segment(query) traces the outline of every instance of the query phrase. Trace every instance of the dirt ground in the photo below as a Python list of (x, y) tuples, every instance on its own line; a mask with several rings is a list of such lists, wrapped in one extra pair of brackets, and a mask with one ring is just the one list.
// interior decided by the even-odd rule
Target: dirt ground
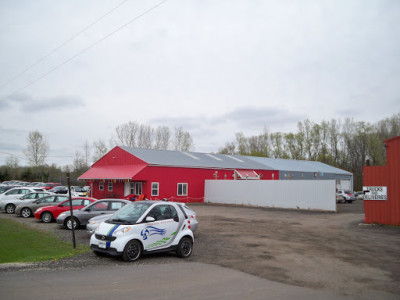
[[(195, 204), (189, 205), (196, 211), (199, 222), (199, 228), (195, 235), (194, 253), (185, 262), (200, 262), (214, 264), (248, 273), (271, 280), (294, 285), (312, 288), (355, 299), (400, 299), (400, 227), (375, 225), (363, 225), (363, 201), (357, 201), (351, 204), (338, 204), (338, 213), (331, 213), (206, 204)], [(42, 224), (33, 219), (25, 219), (1, 213), (0, 218), (9, 218), (23, 222), (37, 228), (54, 232), (62, 239), (70, 240), (71, 232), (61, 229), (55, 224)], [(179, 260), (174, 254), (161, 254), (143, 257), (138, 264), (168, 263)], [(86, 258), (87, 264), (105, 265), (110, 264), (126, 264), (113, 258), (97, 257), (90, 253), (86, 257), (80, 258), (79, 266), (86, 266), (81, 260)], [(76, 232), (77, 243), (88, 244), (89, 238), (84, 229)], [(68, 261), (65, 267), (75, 263), (73, 259)], [(59, 267), (63, 267), (63, 263), (54, 263)]]

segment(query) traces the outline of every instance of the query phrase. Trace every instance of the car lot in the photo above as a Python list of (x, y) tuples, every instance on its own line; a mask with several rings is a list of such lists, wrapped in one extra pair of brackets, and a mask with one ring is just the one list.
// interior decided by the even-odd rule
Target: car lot
[[(363, 201), (356, 201), (351, 204), (338, 204), (338, 214), (331, 213), (232, 206), (213, 205), (207, 204), (189, 205), (196, 211), (200, 226), (196, 232), (193, 253), (184, 263), (197, 262), (214, 264), (241, 271), (267, 279), (280, 282), (324, 291), (357, 299), (394, 299), (400, 295), (400, 288), (398, 284), (400, 280), (400, 228), (375, 225), (359, 225), (363, 219)], [(91, 252), (80, 257), (40, 264), (48, 268), (83, 268), (87, 266), (97, 265), (104, 268), (118, 264), (125, 265), (125, 262), (106, 257), (96, 257)], [(55, 224), (45, 224), (32, 220), (1, 213), (0, 218), (11, 218), (38, 228), (51, 231), (64, 240), (71, 240), (71, 231), (61, 229)], [(163, 264), (181, 262), (174, 253), (146, 256), (133, 264)], [(84, 229), (76, 231), (77, 242), (88, 245), (89, 237)]]

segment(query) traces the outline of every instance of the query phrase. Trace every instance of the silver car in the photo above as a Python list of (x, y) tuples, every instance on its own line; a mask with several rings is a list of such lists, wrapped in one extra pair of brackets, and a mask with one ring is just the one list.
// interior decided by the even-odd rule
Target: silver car
[(130, 201), (122, 199), (101, 199), (81, 209), (73, 211), (73, 223), (71, 220), (71, 216), (70, 211), (62, 212), (57, 218), (57, 224), (68, 229), (72, 229), (73, 225), (75, 230), (77, 228), (80, 226), (87, 226), (88, 220), (96, 216), (103, 215), (108, 215), (111, 213), (113, 213), (121, 208)]
[(17, 206), (15, 210), (15, 214), (18, 214), (25, 218), (32, 217), (34, 212), (39, 208), (41, 207), (55, 205), (59, 204), (59, 203), (69, 199), (68, 196), (58, 195), (50, 195), (41, 198), (37, 200), (33, 200), (25, 202), (22, 203)]
[(17, 199), (13, 199), (13, 198), (9, 199), (5, 199), (1, 201), (0, 202), (0, 211), (5, 210), (7, 214), (8, 213), (10, 214), (15, 213), (15, 210), (18, 205), (23, 203), (27, 203), (28, 201), (35, 200), (39, 199), (45, 196), (51, 195), (53, 193), (45, 192), (31, 192), (33, 193), (26, 194), (23, 196)]
[(103, 214), (105, 215), (101, 215), (91, 218), (86, 225), (87, 234), (92, 235), (100, 223), (105, 221), (114, 214)]

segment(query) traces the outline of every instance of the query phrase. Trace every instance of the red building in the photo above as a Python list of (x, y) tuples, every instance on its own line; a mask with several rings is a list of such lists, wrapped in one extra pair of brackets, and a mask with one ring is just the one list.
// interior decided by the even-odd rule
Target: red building
[(369, 193), (365, 194), (364, 205), (365, 218), (364, 223), (377, 223), (393, 225), (400, 225), (400, 136), (393, 138), (385, 141), (386, 153), (386, 166), (378, 166), (364, 167), (363, 172), (363, 184), (365, 190), (371, 190)]
[(92, 197), (99, 198), (123, 198), (129, 195), (140, 196), (149, 199), (161, 199), (166, 198), (171, 201), (190, 202), (204, 202), (205, 179), (225, 180), (242, 179), (258, 179), (262, 180), (279, 179), (279, 172), (265, 165), (248, 158), (219, 154), (212, 154), (189, 152), (142, 149), (117, 146), (94, 164), (89, 170), (78, 178), (86, 181), (92, 188)]

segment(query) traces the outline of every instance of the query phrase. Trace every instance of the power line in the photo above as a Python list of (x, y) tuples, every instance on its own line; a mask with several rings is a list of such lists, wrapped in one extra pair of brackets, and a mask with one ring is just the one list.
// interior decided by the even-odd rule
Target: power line
[(0, 102), (2, 102), (21, 92), (22, 91), (36, 83), (38, 81), (49, 75), (51, 73), (55, 71), (64, 65), (82, 54), (91, 48), (105, 40), (117, 32), (121, 30), (136, 21), (142, 17), (155, 9), (160, 6), (164, 3), (168, 1), (169, 0), (163, 0), (149, 9), (145, 11), (139, 15), (116, 29), (102, 38), (96, 41), (68, 59), (51, 69), (47, 72), (29, 83), (21, 88), (13, 92), (7, 96), (1, 99), (0, 98)]
[(13, 77), (4, 83), (0, 85), (0, 89), (4, 88), (6, 86), (37, 65), (58, 50), (66, 45), (78, 36), (80, 35), (94, 25), (113, 12), (118, 8), (130, 0), (124, 0), (105, 14), (100, 17), (88, 25), (68, 39), (52, 50), (44, 56), (42, 57), (34, 63), (25, 68), (23, 71), (17, 74)]

